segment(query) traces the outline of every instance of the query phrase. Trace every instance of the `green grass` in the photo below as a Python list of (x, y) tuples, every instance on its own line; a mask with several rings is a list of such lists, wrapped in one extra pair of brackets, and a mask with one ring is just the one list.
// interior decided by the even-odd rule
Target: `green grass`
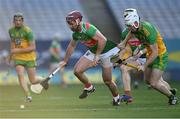
[[(127, 105), (123, 103), (118, 107), (111, 106), (111, 102), (112, 98), (109, 91), (105, 85), (96, 85), (96, 92), (91, 95), (86, 99), (82, 100), (78, 99), (78, 97), (82, 89), (82, 85), (71, 85), (67, 88), (63, 89), (56, 85), (52, 85), (48, 91), (44, 91), (41, 95), (37, 95), (33, 94), (33, 102), (29, 103), (25, 103), (22, 90), (19, 86), (0, 86), (0, 118), (34, 118), (34, 117), (38, 118), (42, 117), (51, 118), (67, 118), (65, 117), (74, 118), (105, 118), (128, 117), (128, 118), (135, 117), (140, 117), (144, 118), (153, 117), (159, 118), (170, 117), (168, 118), (176, 117), (180, 117), (180, 105), (172, 106), (167, 104), (168, 99), (161, 94), (153, 90), (148, 90), (144, 84), (137, 90), (133, 90), (134, 103)], [(179, 86), (180, 82), (171, 84), (175, 87), (180, 90)], [(21, 104), (25, 105), (25, 109), (20, 109)], [(119, 90), (122, 92), (122, 89)]]

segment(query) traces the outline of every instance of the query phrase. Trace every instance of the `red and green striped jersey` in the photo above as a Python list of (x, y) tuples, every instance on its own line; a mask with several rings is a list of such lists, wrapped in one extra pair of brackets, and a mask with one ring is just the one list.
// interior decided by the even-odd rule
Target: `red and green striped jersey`
[[(86, 46), (87, 46), (92, 53), (96, 53), (98, 44), (99, 43), (95, 40), (93, 38), (98, 30), (95, 26), (89, 23), (82, 23), (82, 31), (80, 32), (75, 32), (72, 34), (73, 40), (78, 41), (79, 41)], [(116, 44), (109, 40), (107, 40), (105, 47), (102, 52), (103, 53), (105, 53), (111, 49), (117, 46), (116, 45)]]

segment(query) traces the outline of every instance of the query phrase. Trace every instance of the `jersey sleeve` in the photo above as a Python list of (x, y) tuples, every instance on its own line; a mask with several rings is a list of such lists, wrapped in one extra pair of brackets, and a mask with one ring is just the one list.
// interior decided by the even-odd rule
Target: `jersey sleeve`
[(30, 42), (34, 42), (35, 40), (34, 39), (34, 35), (32, 31), (31, 31), (27, 33), (27, 38)]
[(77, 41), (78, 39), (75, 34), (74, 32), (72, 35), (73, 40)]
[(153, 25), (149, 24), (147, 28), (146, 26), (144, 29), (144, 32), (146, 36), (147, 42), (150, 44), (155, 44), (156, 43), (157, 31), (155, 27)]
[(11, 37), (12, 39), (11, 32), (12, 34), (12, 29), (9, 29), (8, 31), (10, 39)]
[(97, 28), (91, 24), (87, 23), (86, 22), (86, 26), (87, 32), (86, 30), (87, 36), (88, 34), (91, 38), (92, 37), (96, 34)]
[(29, 27), (25, 27), (26, 35), (27, 40), (31, 42), (34, 42), (35, 41), (34, 37), (34, 33), (32, 31)]

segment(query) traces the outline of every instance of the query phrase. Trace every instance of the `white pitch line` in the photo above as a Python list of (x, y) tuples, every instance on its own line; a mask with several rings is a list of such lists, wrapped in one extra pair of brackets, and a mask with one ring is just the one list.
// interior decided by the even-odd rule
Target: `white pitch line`
[[(18, 109), (14, 110), (16, 109), (12, 110), (13, 109), (9, 110), (10, 109), (6, 110), (8, 109), (5, 110), (0, 110), (0, 112), (34, 112), (34, 111), (38, 112), (36, 111), (41, 112), (51, 112), (49, 111), (56, 112), (65, 112), (80, 111), (108, 111), (106, 110), (111, 111), (116, 111), (121, 109), (121, 106), (117, 107), (111, 108), (93, 108), (89, 109), (85, 108), (81, 108), (65, 109), (56, 109), (58, 108), (54, 109), (43, 109), (33, 110), (35, 109), (31, 110), (26, 108), (24, 109)], [(153, 107), (155, 108), (149, 107), (150, 108), (144, 107), (137, 107), (139, 108), (135, 107), (137, 108), (130, 108), (126, 110), (137, 110), (135, 111), (140, 110), (150, 110), (148, 109), (153, 110), (169, 110), (169, 108)], [(180, 109), (180, 108), (176, 108), (179, 109)]]

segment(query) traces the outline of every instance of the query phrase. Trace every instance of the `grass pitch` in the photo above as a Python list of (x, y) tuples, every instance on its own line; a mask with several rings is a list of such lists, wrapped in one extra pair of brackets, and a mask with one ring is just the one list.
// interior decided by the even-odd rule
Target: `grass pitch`
[[(22, 90), (21, 90), (20, 86), (0, 86), (0, 118), (44, 118), (42, 117), (49, 118), (119, 118), (117, 117), (126, 118), (139, 118), (137, 117), (146, 118), (171, 118), (180, 117), (180, 104), (175, 106), (171, 106), (167, 104), (168, 99), (164, 96), (157, 92), (152, 89), (148, 90), (146, 86), (144, 83), (140, 85), (139, 89), (135, 90), (132, 92), (134, 100), (133, 103), (129, 104), (122, 103), (120, 106), (116, 107), (112, 106), (111, 101), (112, 101), (112, 97), (107, 87), (103, 84), (95, 84), (96, 89), (95, 93), (91, 94), (87, 99), (80, 100), (78, 97), (82, 90), (82, 85), (69, 85), (69, 87), (64, 89), (59, 87), (59, 85), (51, 85), (48, 91), (44, 91), (41, 95), (32, 94), (34, 100), (30, 103), (25, 103)], [(175, 83), (170, 84), (180, 90), (180, 81)], [(20, 108), (20, 105), (25, 105), (25, 108), (23, 109)], [(121, 94), (124, 92), (120, 89)], [(179, 91), (177, 95), (180, 95)]]

